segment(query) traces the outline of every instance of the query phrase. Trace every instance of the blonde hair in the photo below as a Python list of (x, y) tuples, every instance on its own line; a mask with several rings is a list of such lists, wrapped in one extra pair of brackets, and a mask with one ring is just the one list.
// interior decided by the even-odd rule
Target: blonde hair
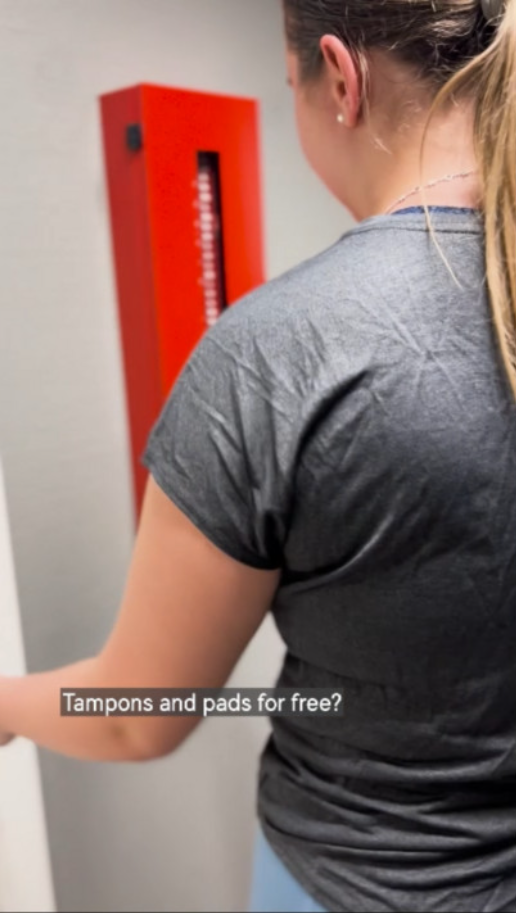
[[(346, 0), (283, 0), (288, 44), (299, 56), (302, 77), (306, 82), (317, 78), (324, 64), (319, 44), (323, 34), (334, 34), (347, 44), (361, 71), (363, 100), (367, 109), (367, 66), (365, 52), (372, 47), (384, 49), (417, 70), (419, 77), (434, 93), (422, 141), (420, 163), (422, 182), (425, 142), (432, 117), (448, 103), (462, 96), (472, 99), (474, 113), (473, 138), (480, 180), (480, 205), (485, 233), (486, 281), (500, 353), (513, 394), (516, 401), (516, 0), (505, 0), (501, 14), (494, 22), (486, 20), (479, 0)], [(446, 263), (432, 227), (428, 207), (425, 202), (427, 224)]]
[[(481, 185), (480, 204), (484, 220), (487, 284), (496, 332), (503, 363), (516, 400), (516, 0), (506, 0), (505, 8), (494, 39), (485, 50), (456, 72), (440, 90), (432, 103), (424, 133), (420, 160), (421, 174), (423, 166), (424, 144), (432, 116), (456, 95), (472, 95), (474, 102), (474, 128), (473, 137)], [(425, 203), (427, 221), (430, 226), (428, 209)]]

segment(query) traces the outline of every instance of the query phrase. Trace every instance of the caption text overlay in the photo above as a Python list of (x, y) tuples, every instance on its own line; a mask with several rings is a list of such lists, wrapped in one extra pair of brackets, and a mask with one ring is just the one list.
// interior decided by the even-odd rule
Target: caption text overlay
[(145, 717), (160, 716), (315, 716), (322, 717), (344, 715), (344, 696), (342, 690), (315, 688), (310, 689), (276, 688), (262, 689), (258, 688), (142, 689), (84, 689), (62, 688), (61, 693), (61, 716), (141, 716)]

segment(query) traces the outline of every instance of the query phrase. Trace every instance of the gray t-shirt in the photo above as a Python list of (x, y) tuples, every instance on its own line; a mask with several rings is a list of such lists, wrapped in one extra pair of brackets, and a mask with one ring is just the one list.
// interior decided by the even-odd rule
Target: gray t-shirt
[(387, 216), (372, 216), (353, 228), (328, 249), (241, 299), (204, 336), (181, 374), (152, 433), (142, 460), (164, 491), (219, 548), (240, 561), (259, 568), (282, 568), (281, 583), (271, 610), (287, 651), (277, 686), (301, 688), (330, 687), (344, 691), (344, 715), (336, 718), (272, 718), (272, 732), (261, 754), (257, 811), (267, 839), (297, 880), (328, 910), (361, 913), (381, 911), (482, 911), (492, 913), (516, 911), (516, 408), (499, 352), (485, 283), (484, 236), (480, 214), (471, 209), (431, 208), (436, 238), (454, 271), (454, 281), (427, 230), (424, 211), (415, 207)]

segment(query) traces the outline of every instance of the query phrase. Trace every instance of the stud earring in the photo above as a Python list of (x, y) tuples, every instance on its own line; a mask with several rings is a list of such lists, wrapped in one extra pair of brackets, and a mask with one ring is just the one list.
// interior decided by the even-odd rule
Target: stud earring
[(337, 116), (337, 120), (339, 124), (344, 124), (345, 120), (344, 115), (341, 113), (340, 112)]

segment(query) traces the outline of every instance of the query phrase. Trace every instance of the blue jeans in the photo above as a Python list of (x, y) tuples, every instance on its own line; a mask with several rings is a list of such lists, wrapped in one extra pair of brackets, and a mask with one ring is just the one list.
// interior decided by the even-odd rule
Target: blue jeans
[(273, 850), (264, 835), (262, 829), (258, 826), (254, 854), (252, 882), (248, 913), (326, 913), (323, 907), (318, 904), (293, 877)]

